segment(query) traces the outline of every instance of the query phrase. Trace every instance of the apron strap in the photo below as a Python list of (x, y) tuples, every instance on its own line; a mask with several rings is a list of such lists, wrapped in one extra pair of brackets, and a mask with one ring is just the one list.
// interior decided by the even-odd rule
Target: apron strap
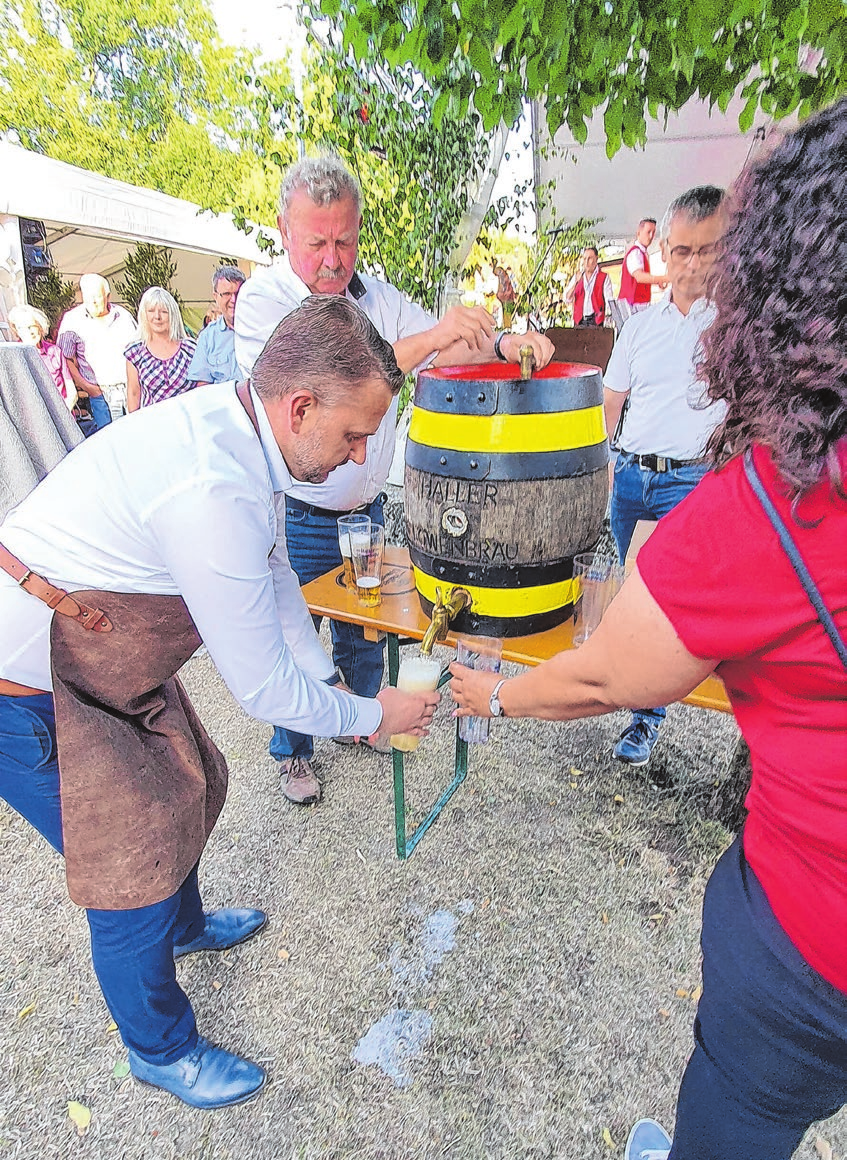
[(112, 623), (101, 610), (90, 607), (76, 600), (65, 591), (51, 584), (44, 578), (31, 570), (0, 543), (0, 568), (15, 579), (23, 590), (41, 600), (57, 613), (72, 618), (89, 630), (96, 632), (109, 632), (112, 628)]

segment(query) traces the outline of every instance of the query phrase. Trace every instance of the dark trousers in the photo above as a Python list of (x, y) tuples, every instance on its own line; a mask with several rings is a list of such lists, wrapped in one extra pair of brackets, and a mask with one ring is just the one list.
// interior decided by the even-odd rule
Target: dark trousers
[[(87, 910), (94, 969), (107, 1004), (126, 1045), (152, 1064), (168, 1064), (182, 1057), (197, 1044), (197, 1028), (189, 1000), (177, 983), (173, 952), (174, 943), (189, 941), (202, 931), (204, 919), (195, 868), (175, 894), (161, 902), (132, 910)], [(51, 693), (26, 697), (0, 696), (0, 797), (28, 820), (60, 854), (63, 849), (61, 810), (53, 698)]]
[[(756, 877), (745, 861), (740, 838), (720, 860), (706, 888), (703, 915), (703, 991), (695, 1023), (695, 1049), (687, 1066), (680, 1091), (671, 1160), (789, 1160), (810, 1124), (833, 1114), (847, 1101), (847, 994), (834, 988), (807, 964), (779, 924)], [(833, 942), (844, 938), (844, 932), (833, 929)]]
[[(292, 568), (302, 585), (342, 564), (336, 519), (304, 511), (292, 505), (287, 505), (286, 520), (286, 535), (288, 555)], [(366, 641), (362, 627), (334, 620), (330, 623), (334, 662), (341, 671), (349, 688), (361, 697), (374, 698), (379, 691), (382, 682), (384, 641)], [(269, 755), (280, 761), (292, 756), (311, 758), (314, 751), (313, 738), (278, 726), (271, 737)], [(383, 524), (383, 503), (381, 495), (365, 510), (373, 523)], [(312, 618), (318, 630), (323, 618), (316, 616)]]

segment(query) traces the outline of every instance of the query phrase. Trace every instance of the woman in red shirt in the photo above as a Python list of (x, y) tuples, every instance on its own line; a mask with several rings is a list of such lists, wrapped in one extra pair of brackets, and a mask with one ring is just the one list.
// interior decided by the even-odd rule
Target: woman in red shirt
[[(745, 830), (718, 863), (706, 890), (703, 921), (703, 993), (695, 1025), (695, 1047), (680, 1089), (674, 1142), (652, 1121), (639, 1121), (630, 1136), (626, 1160), (786, 1160), (813, 1121), (833, 1115), (847, 1100), (847, 492), (847, 289), (847, 99), (843, 99), (790, 134), (741, 179), (714, 276), (715, 323), (705, 337), (701, 372), (712, 400), (725, 400), (728, 413), (708, 445), (715, 470), (664, 520), (640, 552), (636, 568), (588, 643), (501, 684), (497, 693), (504, 716), (570, 719), (682, 698), (715, 669), (722, 678), (751, 753), (752, 777)], [(747, 452), (832, 617), (832, 638), (827, 634), (744, 470)], [(453, 666), (453, 693), (462, 714), (487, 715), (496, 677)]]

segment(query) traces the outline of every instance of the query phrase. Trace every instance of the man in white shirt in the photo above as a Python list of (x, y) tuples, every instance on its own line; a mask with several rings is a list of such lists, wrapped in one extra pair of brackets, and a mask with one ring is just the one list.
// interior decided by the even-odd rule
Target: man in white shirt
[(139, 338), (136, 322), (125, 309), (111, 303), (109, 282), (104, 278), (94, 273), (82, 275), (80, 282), (83, 303), (67, 311), (61, 321), (58, 333), (58, 343), (68, 362), (71, 375), (78, 390), (88, 395), (95, 422), (99, 428), (126, 413), (126, 385), (127, 379), (125, 349)]
[(596, 246), (586, 246), (582, 253), (579, 270), (574, 276), (565, 292), (565, 301), (573, 306), (573, 319), (575, 327), (599, 327), (604, 325), (608, 311), (608, 304), (613, 297), (610, 277), (603, 271), (598, 269), (599, 255)]
[[(285, 255), (282, 260), (250, 277), (238, 296), (235, 321), (235, 355), (243, 373), (247, 374), (277, 323), (310, 294), (340, 294), (355, 302), (393, 346), (400, 369), (407, 373), (430, 361), (443, 366), (500, 359), (517, 364), (523, 343), (532, 345), (537, 366), (545, 366), (553, 356), (552, 344), (540, 334), (495, 334), (492, 317), (482, 308), (453, 307), (437, 322), (390, 284), (355, 270), (362, 218), (358, 183), (337, 158), (323, 157), (302, 160), (290, 169), (282, 182), (278, 223)], [(382, 493), (394, 453), (397, 406), (395, 401), (368, 445), (368, 459), (363, 465), (348, 463), (323, 485), (296, 485), (286, 499), (286, 535), (291, 563), (302, 584), (340, 565), (336, 518), (354, 511), (369, 515), (372, 521), (382, 523)], [(384, 642), (366, 641), (360, 627), (332, 622), (333, 657), (353, 692), (373, 697), (382, 682)], [(321, 798), (321, 786), (312, 764), (313, 737), (290, 730), (276, 729), (269, 750), (283, 766), (282, 793), (295, 804), (312, 804)]]
[[(621, 332), (604, 375), (606, 424), (610, 439), (616, 432), (625, 401), (629, 403), (618, 439), (620, 452), (615, 466), (610, 515), (612, 532), (621, 562), (625, 557), (637, 521), (660, 519), (690, 493), (708, 469), (703, 456), (709, 436), (723, 417), (723, 405), (707, 404), (696, 372), (702, 334), (713, 321), (714, 309), (706, 297), (707, 281), (723, 226), (723, 191), (712, 185), (691, 189), (672, 202), (661, 223), (661, 248), (671, 286), (664, 298), (629, 320)], [(634, 766), (648, 762), (666, 711), (659, 707), (635, 711), (615, 748), (615, 757)]]
[(265, 1085), (264, 1070), (199, 1038), (190, 1002), (177, 984), (173, 958), (200, 950), (220, 950), (244, 941), (263, 927), (267, 917), (259, 910), (225, 909), (204, 914), (197, 885), (196, 865), (225, 794), (225, 766), (172, 675), (202, 640), (235, 699), (251, 716), (324, 735), (425, 732), (439, 697), (384, 689), (374, 701), (354, 696), (341, 683), (322, 649), (278, 532), (285, 491), (297, 480), (320, 482), (347, 461), (364, 463), (367, 444), (404, 381), (391, 349), (365, 317), (343, 298), (311, 298), (280, 326), (257, 362), (250, 385), (216, 384), (138, 412), (69, 454), (0, 526), (0, 794), (65, 857), (70, 896), (87, 910), (95, 972), (126, 1046), (133, 1075), (200, 1108), (213, 1108), (247, 1100)]

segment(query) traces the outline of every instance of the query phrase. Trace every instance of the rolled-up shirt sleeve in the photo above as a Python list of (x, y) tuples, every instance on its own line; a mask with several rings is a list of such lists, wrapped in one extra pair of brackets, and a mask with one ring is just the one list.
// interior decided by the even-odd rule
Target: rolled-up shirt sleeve
[(188, 368), (186, 377), (188, 381), (203, 382), (214, 382), (213, 372), (209, 362), (208, 351), (209, 336), (205, 328), (197, 337), (195, 350)]
[[(143, 519), (157, 541), (164, 562), (184, 599), (200, 635), (231, 693), (247, 713), (261, 720), (308, 734), (323, 736), (369, 735), (378, 730), (383, 711), (377, 701), (361, 698), (326, 685), (316, 673), (330, 674), (331, 667), (318, 641), (293, 573), (269, 559), (275, 548), (276, 519), (271, 505), (233, 480), (194, 480), (169, 491)], [(302, 660), (293, 649), (304, 649)]]

